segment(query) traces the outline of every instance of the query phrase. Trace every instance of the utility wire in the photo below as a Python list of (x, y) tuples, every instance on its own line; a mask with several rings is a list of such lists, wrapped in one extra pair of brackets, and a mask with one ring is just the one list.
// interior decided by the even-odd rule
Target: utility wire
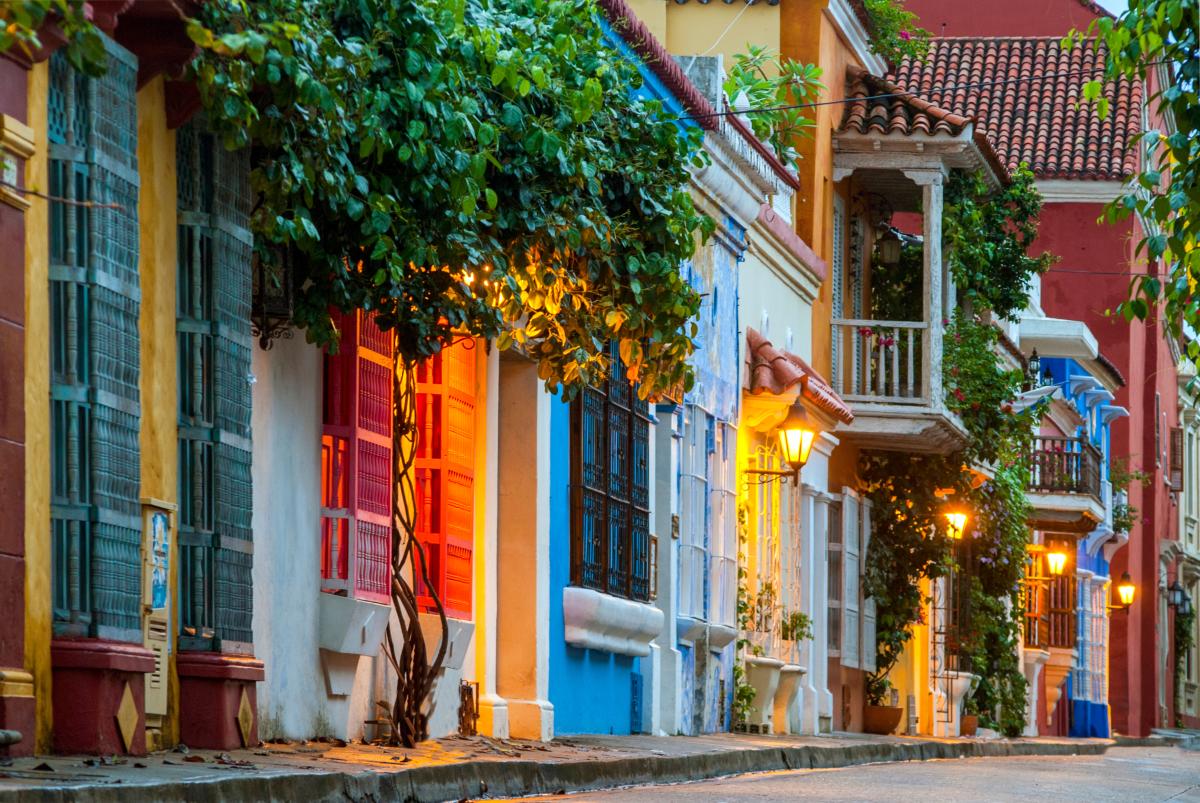
[[(899, 90), (894, 92), (858, 97), (850, 97), (769, 107), (753, 108), (742, 111), (731, 110), (719, 112), (681, 116), (677, 119), (690, 120), (697, 120), (739, 115), (828, 106), (909, 96), (917, 97), (949, 92), (962, 89), (974, 89), (1078, 76), (1092, 75), (1105, 72), (1107, 67), (1095, 68), (1048, 73), (1041, 75), (984, 81), (938, 87), (920, 90)], [(1160, 60), (1146, 63), (1146, 67), (1168, 64), (1171, 60)]]

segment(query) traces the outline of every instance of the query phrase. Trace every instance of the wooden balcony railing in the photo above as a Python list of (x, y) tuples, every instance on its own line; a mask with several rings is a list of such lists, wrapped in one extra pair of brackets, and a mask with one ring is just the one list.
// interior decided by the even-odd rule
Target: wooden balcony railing
[(929, 377), (924, 352), (929, 333), (928, 324), (923, 322), (881, 321), (858, 319), (833, 319), (832, 328), (834, 358), (833, 367), (834, 389), (848, 401), (917, 405), (928, 404)]
[(1099, 500), (1101, 495), (1101, 456), (1098, 450), (1083, 438), (1037, 436), (1034, 440), (1034, 448), (1030, 486), (1030, 490), (1050, 492), (1083, 493), (1092, 495)]

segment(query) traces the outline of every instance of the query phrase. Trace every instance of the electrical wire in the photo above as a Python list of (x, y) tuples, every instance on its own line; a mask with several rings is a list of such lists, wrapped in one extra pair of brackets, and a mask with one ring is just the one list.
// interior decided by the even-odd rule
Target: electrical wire
[[(901, 90), (894, 92), (858, 97), (848, 97), (770, 107), (764, 107), (742, 111), (730, 110), (718, 112), (679, 116), (683, 120), (697, 120), (739, 115), (819, 107), (888, 99), (898, 97), (915, 97), (930, 96), (965, 89), (974, 89), (1078, 76), (1093, 75), (1106, 72), (1106, 66), (1088, 69), (1065, 71), (1034, 76), (1029, 76), (944, 86), (920, 90)], [(1170, 59), (1146, 62), (1146, 67), (1170, 63)], [(936, 102), (927, 98), (932, 104)]]

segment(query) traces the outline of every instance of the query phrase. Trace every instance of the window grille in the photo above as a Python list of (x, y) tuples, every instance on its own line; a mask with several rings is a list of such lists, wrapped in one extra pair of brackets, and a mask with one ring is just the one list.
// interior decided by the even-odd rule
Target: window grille
[(843, 510), (840, 500), (828, 504), (827, 536), (828, 571), (827, 592), (829, 614), (828, 631), (828, 649), (831, 657), (840, 657), (842, 641), (843, 555)]
[(627, 379), (615, 344), (610, 344), (611, 374), (602, 387), (585, 389), (572, 408), (572, 584), (642, 601), (649, 600), (650, 582), (648, 487), (649, 427), (647, 405), (638, 399), (634, 387)]
[(713, 527), (710, 543), (710, 601), (709, 618), (715, 624), (736, 628), (737, 574), (737, 501), (736, 478), (736, 427), (727, 423), (718, 422), (714, 428), (714, 442), (710, 457), (710, 518)]
[(138, 325), (140, 298), (138, 269), (136, 57), (104, 36), (108, 67), (103, 77), (89, 78), (74, 71), (61, 51), (50, 58), (48, 104), (49, 194), (54, 198), (98, 203), (93, 208), (56, 201), (49, 202), (51, 423), (51, 523), (54, 630), (59, 633), (141, 642), (141, 519), (139, 477), (140, 363)]
[(200, 121), (193, 121), (178, 129), (176, 144), (178, 220), (177, 273), (177, 304), (180, 596), (181, 649), (220, 649), (221, 642), (252, 643), (252, 588), (251, 387), (249, 381), (252, 341), (250, 330), (252, 236), (248, 228), (251, 201), (248, 152), (228, 152)]

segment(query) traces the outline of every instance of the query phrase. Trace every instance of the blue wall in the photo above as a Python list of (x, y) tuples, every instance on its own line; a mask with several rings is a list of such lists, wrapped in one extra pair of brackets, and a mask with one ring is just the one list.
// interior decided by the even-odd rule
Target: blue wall
[(563, 590), (570, 582), (570, 449), (570, 405), (557, 400), (552, 403), (550, 442), (550, 605), (549, 698), (554, 707), (555, 734), (627, 734), (631, 732), (632, 675), (638, 668), (638, 659), (592, 650), (584, 650), (567, 645), (564, 637)]

